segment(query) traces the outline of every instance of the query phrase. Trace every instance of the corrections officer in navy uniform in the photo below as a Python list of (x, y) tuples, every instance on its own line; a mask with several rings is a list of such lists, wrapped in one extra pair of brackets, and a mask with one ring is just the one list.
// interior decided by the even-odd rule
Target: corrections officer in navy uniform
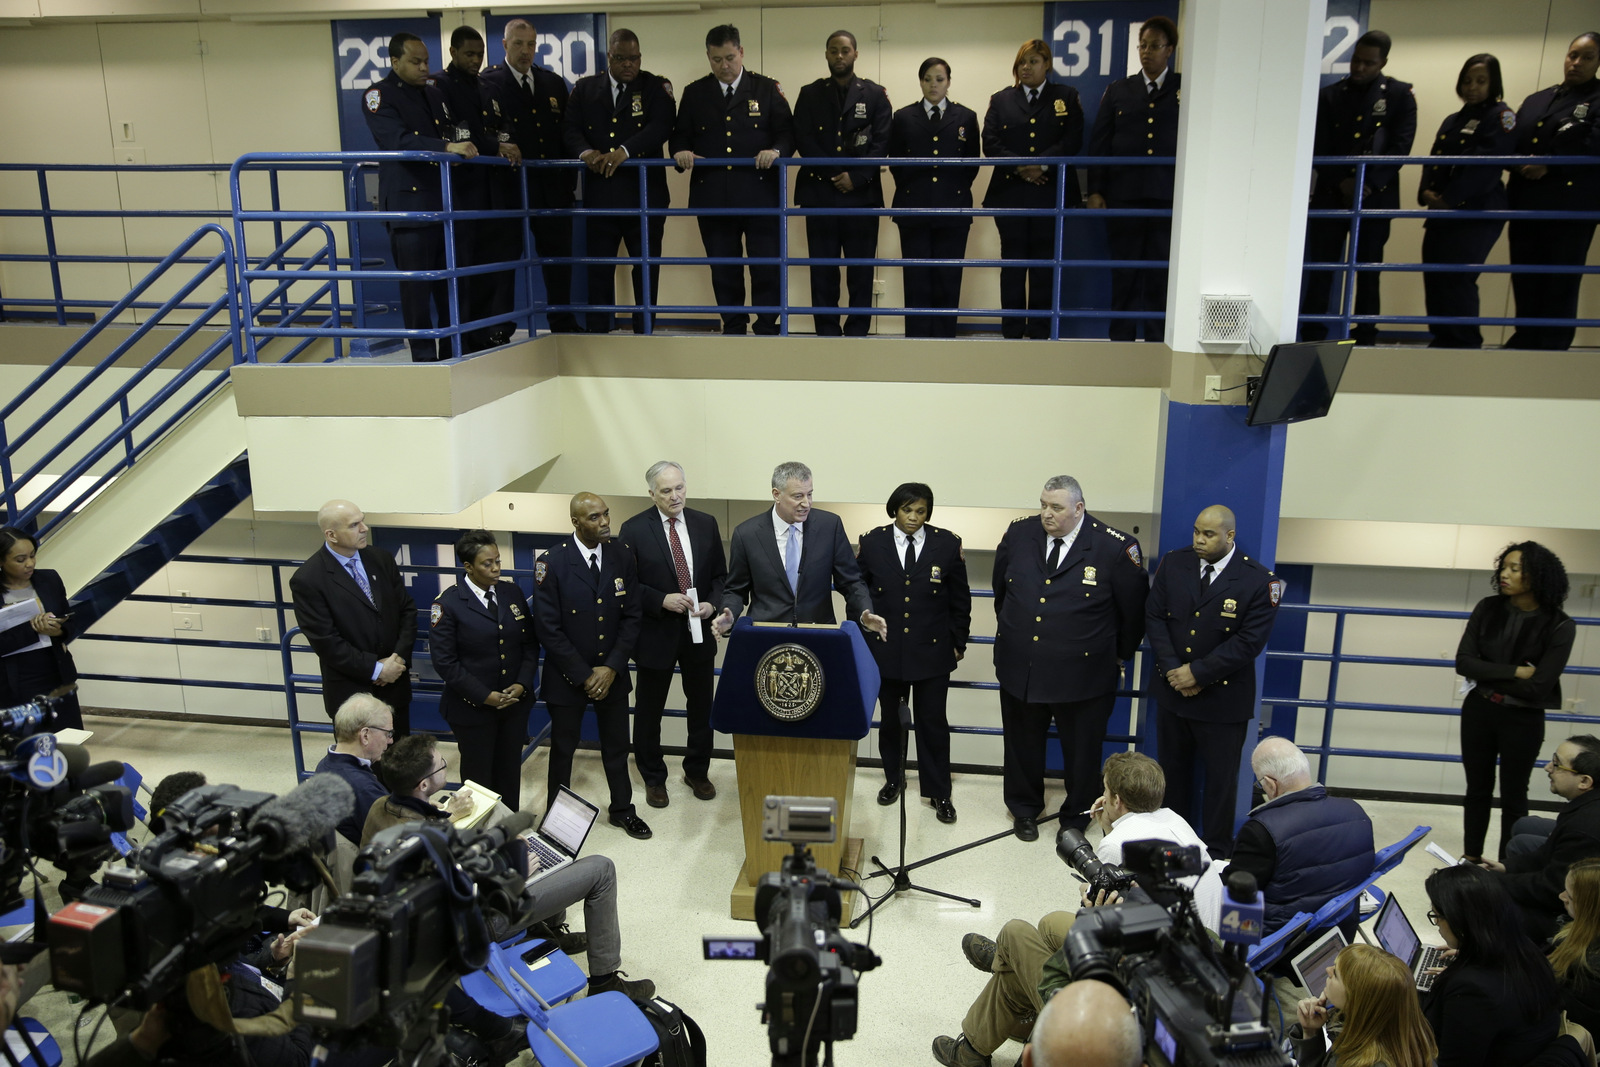
[(1150, 688), (1158, 709), (1158, 758), (1166, 777), (1165, 804), (1198, 829), (1202, 824), (1191, 815), (1195, 767), (1204, 774), (1202, 838), (1215, 859), (1231, 853), (1241, 750), (1256, 712), (1255, 661), (1266, 647), (1285, 585), (1271, 571), (1236, 548), (1234, 514), (1221, 504), (1204, 508), (1194, 523), (1192, 545), (1165, 554), (1152, 581), (1146, 612), (1147, 633), (1157, 662)]
[(997, 621), (994, 656), (1004, 730), (1004, 795), (1018, 838), (1028, 841), (1038, 838), (1037, 819), (1044, 807), (1045, 745), (1050, 722), (1055, 721), (1064, 756), (1066, 792), (1060, 825), (1083, 829), (1089, 824), (1085, 812), (1101, 791), (1100, 755), (1124, 660), (1132, 658), (1144, 633), (1148, 581), (1137, 540), (1086, 513), (1080, 483), (1063, 474), (1045, 482), (1038, 519), (1023, 518), (1013, 521), (996, 550), (992, 583)]
[[(415, 35), (401, 32), (390, 39), (391, 72), (363, 95), (364, 116), (379, 150), (449, 152), (470, 160), (479, 152), (469, 137), (456, 138), (456, 126), (442, 92), (428, 84), (428, 47)], [(379, 164), (379, 210), (384, 211), (442, 211), (441, 181), (437, 164), (386, 161)], [(400, 271), (442, 270), (445, 266), (443, 225), (401, 220), (388, 222), (394, 265)], [(408, 329), (429, 329), (450, 325), (447, 285), (442, 281), (401, 281), (399, 285), (403, 324)], [(427, 362), (438, 359), (439, 347), (431, 337), (409, 340), (412, 361)], [(451, 347), (447, 340), (445, 350), (447, 359)]]
[[(1432, 156), (1508, 156), (1516, 153), (1516, 115), (1503, 101), (1503, 87), (1499, 61), (1486, 53), (1469, 57), (1458, 77), (1456, 92), (1465, 105), (1443, 121), (1430, 151)], [(1418, 201), (1424, 208), (1457, 211), (1505, 211), (1508, 202), (1499, 166), (1430, 164), (1422, 169)], [(1478, 264), (1485, 262), (1504, 228), (1505, 219), (1431, 218), (1424, 221), (1423, 263)], [(1427, 315), (1476, 318), (1480, 310), (1476, 272), (1428, 272), (1423, 275)], [(1480, 329), (1476, 324), (1430, 323), (1431, 347), (1479, 349), (1483, 343)]]
[(634, 555), (628, 544), (611, 540), (609, 507), (595, 494), (584, 492), (573, 496), (570, 506), (574, 537), (550, 549), (537, 562), (533, 607), (538, 641), (544, 647), (546, 659), (540, 693), (551, 715), (551, 748), (547, 799), (553, 799), (559, 786), (570, 786), (572, 761), (579, 742), (584, 709), (592, 702), (595, 707), (603, 765), (610, 792), (609, 821), (637, 839), (649, 839), (651, 830), (635, 811), (628, 769), (628, 696), (631, 686), (627, 663), (639, 636), (641, 615)]
[(439, 709), (457, 739), (461, 759), (460, 775), (495, 791), (510, 810), (520, 810), (521, 759), (540, 655), (531, 611), (518, 585), (500, 578), (501, 556), (493, 535), (483, 529), (467, 532), (455, 545), (455, 553), (464, 570), (463, 580), (439, 593), (432, 607), (428, 639), (431, 661), (445, 686)]
[[(1085, 154), (1095, 156), (1176, 157), (1181, 75), (1168, 68), (1177, 43), (1177, 28), (1169, 18), (1159, 16), (1146, 20), (1140, 31), (1138, 47), (1141, 71), (1111, 84), (1103, 94)], [(1133, 166), (1092, 166), (1088, 168), (1088, 205), (1089, 209), (1172, 208), (1175, 171), (1173, 167)], [(1167, 260), (1170, 252), (1171, 217), (1125, 217), (1105, 221), (1111, 257), (1122, 260)], [(1112, 269), (1112, 311), (1165, 311), (1168, 269), (1164, 268)], [(1141, 334), (1146, 341), (1164, 341), (1164, 317), (1143, 320), (1112, 318), (1109, 339), (1134, 342)]]
[[(853, 74), (858, 52), (853, 33), (837, 29), (825, 42), (825, 58), (831, 74), (802, 88), (794, 113), (794, 137), (799, 156), (876, 160), (887, 154), (892, 109), (884, 87)], [(878, 163), (840, 168), (831, 166), (802, 168), (796, 178), (795, 203), (803, 208), (873, 208), (884, 204)], [(879, 227), (878, 217), (845, 217), (831, 214), (805, 216), (808, 256), (815, 258), (871, 259), (876, 256)], [(814, 265), (809, 269), (812, 306), (836, 308), (839, 297), (839, 267)], [(871, 308), (874, 266), (863, 264), (846, 267), (848, 303), (851, 308)], [(843, 336), (867, 336), (872, 321), (869, 314), (850, 314), (843, 323)], [(817, 336), (841, 336), (839, 316), (819, 314), (814, 317)]]
[[(1411, 84), (1381, 75), (1391, 48), (1391, 38), (1381, 31), (1369, 31), (1357, 41), (1350, 63), (1350, 75), (1319, 93), (1314, 152), (1316, 156), (1409, 155), (1416, 132), (1416, 105)], [(1350, 209), (1357, 203), (1371, 209), (1399, 209), (1399, 165), (1368, 165), (1364, 172), (1364, 188), (1355, 189), (1355, 168), (1324, 166), (1315, 172), (1311, 209)], [(1345, 259), (1345, 245), (1350, 229), (1348, 219), (1308, 219), (1305, 252), (1306, 262), (1337, 262)], [(1382, 263), (1391, 220), (1362, 218), (1357, 245), (1357, 261)], [(1327, 314), (1335, 273), (1307, 270), (1301, 306), (1301, 314)], [(1380, 315), (1380, 272), (1357, 272), (1354, 311), (1358, 315)], [(1376, 342), (1376, 324), (1355, 324), (1350, 335), (1363, 345)], [(1320, 340), (1328, 336), (1328, 323), (1304, 323), (1300, 333), (1305, 340)]]
[[(1600, 154), (1600, 85), (1595, 73), (1600, 65), (1600, 39), (1590, 32), (1573, 39), (1564, 61), (1563, 82), (1529, 96), (1517, 111), (1517, 154), (1549, 156)], [(1592, 211), (1600, 200), (1600, 167), (1563, 167), (1532, 163), (1512, 168), (1507, 195), (1511, 210)], [(1595, 228), (1594, 219), (1512, 221), (1508, 229), (1510, 263), (1516, 265), (1584, 265)], [(1582, 274), (1513, 273), (1511, 277), (1517, 318), (1575, 318)], [(1505, 345), (1510, 348), (1564, 350), (1571, 346), (1575, 330), (1569, 326), (1518, 326)]]
[[(449, 50), (451, 64), (430, 76), (429, 83), (442, 92), (454, 123), (454, 136), (470, 138), (480, 155), (494, 156), (500, 153), (500, 146), (484, 125), (484, 107), (478, 79), (484, 56), (484, 41), (479, 31), (469, 26), (459, 26), (452, 32)], [(470, 266), (489, 262), (495, 233), (507, 219), (457, 220), (454, 227), (457, 266)], [(458, 210), (488, 210), (491, 206), (488, 168), (477, 166), (457, 169), (451, 176), (453, 206)], [(466, 320), (476, 320), (492, 314), (492, 284), (484, 275), (464, 277), (457, 280), (459, 305)], [(472, 352), (504, 342), (513, 330), (509, 323), (473, 331), (463, 337), (463, 352)]]
[(926, 524), (933, 507), (933, 491), (923, 483), (904, 483), (893, 491), (885, 508), (895, 522), (868, 532), (861, 538), (857, 562), (872, 598), (873, 612), (889, 621), (883, 641), (868, 642), (880, 671), (880, 751), (887, 781), (878, 794), (879, 804), (892, 804), (905, 786), (901, 756), (904, 738), (897, 712), (902, 701), (913, 708), (921, 796), (931, 801), (940, 822), (955, 823), (949, 765), (950, 734), (946, 712), (948, 685), (956, 663), (963, 659), (970, 631), (971, 592), (959, 535)]
[[(971, 109), (948, 99), (951, 77), (947, 61), (933, 56), (921, 63), (919, 74), (923, 98), (895, 112), (890, 125), (889, 157), (912, 158), (947, 155), (971, 159), (981, 155), (979, 119)], [(893, 208), (972, 208), (971, 186), (978, 173), (978, 167), (922, 167), (890, 165), (895, 184)], [(900, 233), (902, 256), (908, 259), (963, 259), (972, 221), (968, 214), (893, 216)], [(906, 308), (960, 308), (962, 266), (903, 267)], [(905, 316), (905, 336), (954, 338), (957, 328), (957, 316)]]
[[(675, 119), (675, 107), (669, 84), (661, 77), (641, 69), (642, 51), (636, 33), (622, 27), (609, 37), (607, 71), (578, 80), (569, 99), (563, 131), (566, 153), (588, 165), (583, 177), (583, 199), (586, 209), (638, 209), (640, 201), (639, 168), (621, 168), (628, 159), (661, 159)], [(586, 220), (586, 255), (612, 257), (625, 242), (628, 257), (643, 256), (639, 217), (592, 215)], [(588, 302), (596, 306), (615, 303), (615, 265), (589, 267)], [(665, 167), (644, 168), (649, 208), (664, 208), (670, 206)], [(648, 220), (649, 254), (653, 258), (661, 257), (665, 215), (651, 215)], [(606, 333), (612, 329), (612, 312), (591, 311), (585, 324), (589, 332)], [(632, 266), (634, 301), (644, 304), (643, 265)], [(651, 265), (648, 304), (658, 304), (661, 266)], [(644, 314), (632, 315), (634, 333), (644, 333)]]
[[(686, 86), (669, 146), (679, 171), (690, 171), (690, 208), (780, 208), (775, 160), (794, 154), (793, 117), (777, 81), (745, 69), (738, 29), (731, 25), (719, 25), (706, 34), (706, 51), (712, 72)], [(776, 215), (735, 215), (698, 217), (698, 222), (707, 257), (777, 258), (780, 220)], [(744, 267), (738, 263), (711, 266), (713, 293), (718, 306), (741, 307), (745, 304)], [(775, 265), (750, 265), (751, 295), (754, 305), (776, 307), (780, 299), (779, 268)], [(750, 318), (740, 311), (723, 313), (723, 334), (743, 335)], [(756, 334), (777, 335), (779, 329), (775, 312), (757, 313), (753, 329)], [(713, 160), (755, 158), (755, 167), (712, 166)]]
[[(1047, 81), (1053, 57), (1047, 42), (1034, 38), (1020, 48), (1012, 69), (1016, 84), (993, 95), (983, 122), (984, 155), (1002, 159), (1078, 155), (1084, 136), (1084, 115), (1076, 88)], [(1082, 205), (1076, 169), (1022, 162), (995, 166), (984, 202), (984, 207), (1055, 210), (1058, 183), (1064, 183), (1064, 206), (1071, 209)], [(997, 216), (1002, 258), (1013, 261), (1054, 259), (1056, 226), (1049, 217)], [(1001, 301), (1003, 310), (1049, 310), (1052, 305), (1052, 267), (1001, 267)], [(1048, 318), (1004, 317), (1001, 332), (1007, 338), (1049, 339), (1050, 325)]]
[[(500, 143), (515, 145), (522, 160), (568, 159), (563, 142), (563, 121), (569, 93), (564, 78), (534, 64), (538, 34), (528, 21), (516, 18), (507, 23), (503, 35), (506, 65), (490, 67), (480, 78), (488, 114), (486, 120)], [(517, 181), (526, 181), (529, 209), (571, 209), (578, 176), (576, 168), (525, 167), (508, 175), (496, 174), (493, 186), (498, 210), (522, 206)], [(542, 260), (572, 255), (572, 217), (535, 215), (530, 217), (535, 256)], [(549, 305), (570, 303), (571, 264), (541, 262), (540, 269)], [(522, 248), (520, 227), (506, 225), (503, 229), (499, 260), (520, 259)], [(497, 305), (509, 310), (514, 294), (514, 275), (510, 272), (495, 274)], [(551, 332), (577, 332), (579, 328), (575, 314), (555, 311), (547, 316)]]

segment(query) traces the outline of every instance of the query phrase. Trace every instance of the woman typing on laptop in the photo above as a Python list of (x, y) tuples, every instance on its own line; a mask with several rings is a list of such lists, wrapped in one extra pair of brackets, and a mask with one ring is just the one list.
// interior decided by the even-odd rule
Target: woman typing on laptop
[[(1322, 997), (1302, 999), (1298, 1005), (1298, 1022), (1289, 1029), (1299, 1067), (1431, 1067), (1437, 1050), (1434, 1037), (1422, 1015), (1411, 974), (1398, 958), (1372, 946), (1357, 943), (1342, 950), (1328, 972)], [(1330, 1048), (1324, 1041), (1324, 1028), (1333, 1034)]]

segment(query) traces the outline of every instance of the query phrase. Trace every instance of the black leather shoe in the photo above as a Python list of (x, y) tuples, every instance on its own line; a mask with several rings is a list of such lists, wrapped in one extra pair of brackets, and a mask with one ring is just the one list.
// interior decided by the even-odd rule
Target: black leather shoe
[[(635, 814), (631, 813), (620, 816), (614, 815), (609, 817), (610, 823), (625, 830), (630, 837), (641, 840), (649, 840), (653, 835), (651, 829), (644, 821)], [(1035, 838), (1037, 834), (1036, 828), (1034, 834)]]
[(703, 801), (713, 800), (717, 796), (715, 785), (708, 779), (702, 778), (698, 779), (692, 778), (685, 774), (683, 780), (685, 784), (689, 785), (696, 798)]
[(651, 785), (647, 784), (645, 788), (647, 804), (654, 808), (666, 808), (669, 804), (669, 797), (665, 785)]
[(946, 798), (933, 801), (936, 816), (941, 823), (952, 824), (957, 821), (957, 815), (950, 798)]
[(893, 804), (899, 797), (902, 788), (898, 783), (889, 782), (882, 787), (877, 795), (877, 804), (885, 806)]
[(1019, 816), (1014, 818), (1014, 833), (1017, 838), (1023, 841), (1034, 841), (1038, 839), (1039, 835), (1036, 818)]

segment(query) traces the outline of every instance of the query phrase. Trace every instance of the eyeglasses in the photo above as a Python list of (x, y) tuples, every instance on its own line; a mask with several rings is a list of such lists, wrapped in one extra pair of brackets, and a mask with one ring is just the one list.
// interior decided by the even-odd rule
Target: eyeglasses
[(1577, 773), (1575, 768), (1561, 763), (1557, 753), (1552, 753), (1547, 767), (1552, 770), (1558, 770), (1573, 774)]
[(382, 732), (392, 741), (395, 736), (395, 730), (391, 728), (386, 728), (370, 725), (363, 728)]
[(436, 767), (430, 772), (429, 777), (431, 777), (445, 771), (447, 768), (447, 764), (442, 761), (439, 766)]
[(1426, 917), (1431, 924), (1436, 927), (1439, 925), (1440, 917), (1435, 911), (1430, 909), (1426, 913)]

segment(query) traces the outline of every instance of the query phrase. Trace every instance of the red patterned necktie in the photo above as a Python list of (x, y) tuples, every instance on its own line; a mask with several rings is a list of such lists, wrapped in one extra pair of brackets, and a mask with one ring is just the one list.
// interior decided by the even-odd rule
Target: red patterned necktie
[(681, 520), (673, 518), (669, 525), (669, 539), (673, 555), (676, 572), (681, 593), (686, 593), (691, 587), (691, 580), (686, 556), (676, 528)]

